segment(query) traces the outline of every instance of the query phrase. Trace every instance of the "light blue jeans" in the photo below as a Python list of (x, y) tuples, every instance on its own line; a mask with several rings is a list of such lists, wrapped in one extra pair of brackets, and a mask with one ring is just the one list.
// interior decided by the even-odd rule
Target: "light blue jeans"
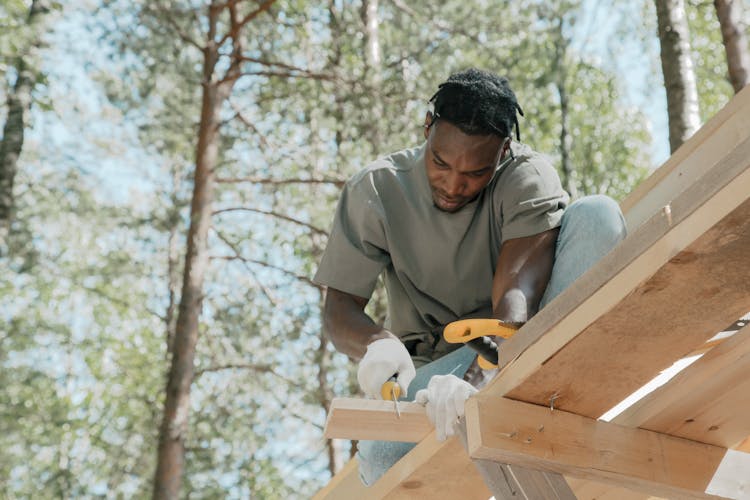
[[(576, 280), (581, 275), (607, 253), (626, 236), (626, 228), (624, 219), (617, 203), (610, 198), (602, 195), (594, 195), (579, 199), (568, 207), (564, 213), (556, 247), (554, 264), (550, 280), (540, 304), (541, 309)], [(414, 443), (374, 441), (360, 441), (358, 445), (359, 472), (362, 482), (366, 485), (372, 485), (394, 464), (414, 447)], [(476, 352), (465, 346), (417, 369), (416, 376), (409, 386), (408, 399), (412, 400), (417, 391), (426, 388), (432, 375), (452, 373), (460, 378), (464, 375), (476, 356)]]

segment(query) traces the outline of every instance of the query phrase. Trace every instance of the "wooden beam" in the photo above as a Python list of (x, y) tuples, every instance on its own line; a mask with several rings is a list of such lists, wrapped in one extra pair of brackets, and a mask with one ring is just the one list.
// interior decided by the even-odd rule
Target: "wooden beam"
[(475, 466), (469, 459), (466, 451), (458, 438), (454, 437), (442, 442), (437, 441), (434, 430), (411, 451), (386, 472), (384, 476), (367, 490), (367, 497), (351, 497), (358, 498), (400, 500), (409, 500), (417, 498), (486, 500), (493, 496)]
[(737, 447), (750, 433), (750, 324), (711, 350), (673, 378), (668, 383), (654, 391), (619, 415), (616, 420), (618, 424), (638, 427), (728, 448)]
[[(539, 499), (556, 500), (576, 500), (576, 496), (563, 476), (557, 473), (530, 469), (517, 465), (502, 464), (490, 460), (472, 459), (474, 463), (495, 500), (535, 500)], [(457, 427), (458, 434), (464, 448), (468, 450), (467, 428), (465, 419), (461, 419), (460, 423)]]
[(457, 498), (464, 500), (488, 500), (492, 494), (457, 437), (439, 443), (433, 432), (398, 462), (378, 481), (370, 487), (365, 486), (359, 478), (357, 458), (353, 458), (329, 483), (315, 495), (314, 500), (382, 500), (410, 500), (416, 498), (452, 499)]
[(635, 491), (628, 489), (590, 480), (575, 478), (569, 476), (565, 478), (579, 500), (663, 500), (662, 497), (657, 497), (653, 495)]
[[(439, 491), (442, 498), (467, 498), (476, 491), (477, 498), (484, 500), (492, 496), (497, 500), (509, 499), (518, 500), (544, 498), (564, 500), (574, 500), (575, 496), (563, 478), (557, 474), (531, 470), (518, 466), (507, 466), (488, 461), (479, 461), (472, 465), (463, 447), (457, 449), (454, 442), (442, 446), (437, 442), (433, 432), (434, 428), (428, 418), (424, 407), (416, 403), (400, 403), (401, 419), (396, 416), (392, 402), (351, 398), (335, 398), (332, 403), (324, 433), (326, 438), (336, 438), (412, 442), (422, 441), (429, 434), (434, 442), (422, 444), (418, 451), (410, 453), (408, 461), (397, 463), (373, 488), (364, 488), (358, 477), (358, 471), (351, 465), (334, 478), (339, 486), (328, 486), (315, 498), (319, 500), (335, 500), (342, 498), (396, 498), (412, 498), (423, 495), (434, 499)], [(409, 470), (410, 480), (398, 485), (389, 482), (389, 476), (398, 474), (401, 469)], [(414, 456), (430, 456), (429, 465), (417, 473), (413, 470), (416, 464), (419, 471), (419, 459)], [(440, 486), (441, 479), (435, 478), (442, 470), (450, 480), (450, 486)], [(449, 471), (478, 469), (470, 473), (464, 472), (459, 480)], [(478, 481), (480, 486), (469, 484)]]
[[(730, 446), (741, 434), (750, 435), (747, 403), (748, 391), (745, 379), (748, 375), (741, 375), (747, 362), (747, 344), (750, 333), (746, 327), (720, 342), (713, 342), (714, 347), (709, 353), (688, 367), (663, 386), (654, 391), (613, 419), (614, 423), (631, 427), (643, 426), (648, 429), (691, 439), (697, 441), (726, 447), (750, 453), (750, 438), (735, 446)], [(620, 487), (576, 478), (567, 478), (580, 500), (645, 500), (643, 494), (633, 492), (629, 494)], [(683, 410), (679, 412), (670, 406), (674, 403)], [(713, 408), (719, 399), (720, 405)], [(655, 425), (661, 420), (662, 426)]]
[(667, 203), (693, 184), (708, 168), (713, 167), (727, 152), (736, 148), (747, 135), (746, 131), (750, 129), (750, 88), (745, 88), (717, 113), (695, 134), (671, 155), (669, 159), (647, 179), (639, 184), (620, 204), (629, 228), (633, 231), (653, 216)]
[(355, 440), (373, 440), (386, 441), (419, 442), (435, 429), (428, 418), (424, 407), (418, 403), (410, 402), (399, 402), (400, 418), (396, 413), (394, 403), (389, 401), (354, 398), (335, 398), (332, 402), (328, 415), (324, 432), (324, 438), (341, 438)]
[(367, 489), (359, 478), (358, 468), (359, 464), (357, 458), (352, 458), (329, 482), (326, 486), (317, 492), (312, 500), (340, 500), (363, 499), (367, 498)]
[[(630, 428), (528, 403), (478, 394), (467, 401), (466, 414), (468, 433), (468, 450), (471, 457), (496, 461), (613, 483), (617, 485), (667, 497), (688, 498), (712, 498), (708, 491), (727, 450), (723, 448), (646, 430)], [(749, 466), (744, 475), (750, 476)]]
[(556, 407), (582, 415), (597, 418), (685, 354), (698, 347), (715, 334), (718, 325), (728, 325), (750, 309), (750, 268), (747, 264), (747, 251), (750, 243), (750, 138), (743, 143), (703, 176), (701, 180), (673, 201), (669, 209), (643, 225), (569, 288), (538, 313), (513, 337), (503, 344), (500, 361), (512, 361), (483, 391), (545, 406), (554, 398)]

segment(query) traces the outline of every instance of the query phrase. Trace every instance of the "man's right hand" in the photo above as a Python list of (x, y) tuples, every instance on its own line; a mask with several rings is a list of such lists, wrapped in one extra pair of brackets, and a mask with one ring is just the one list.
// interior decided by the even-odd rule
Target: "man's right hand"
[(370, 343), (364, 356), (360, 361), (357, 376), (359, 384), (366, 396), (375, 399), (382, 399), (381, 392), (382, 385), (390, 378), (395, 375), (404, 397), (407, 393), (408, 388), (416, 373), (415, 367), (407, 350), (401, 341), (395, 338), (381, 338)]

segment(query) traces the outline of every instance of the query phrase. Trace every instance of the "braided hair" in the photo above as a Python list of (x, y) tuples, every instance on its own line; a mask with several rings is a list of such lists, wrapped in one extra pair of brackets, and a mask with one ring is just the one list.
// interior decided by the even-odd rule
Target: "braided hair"
[(433, 123), (439, 118), (446, 120), (454, 125), (467, 135), (488, 135), (493, 134), (509, 138), (515, 125), (516, 137), (520, 142), (520, 133), (516, 110), (523, 117), (523, 112), (506, 78), (475, 68), (471, 68), (451, 75), (438, 89), (429, 102), (434, 103)]

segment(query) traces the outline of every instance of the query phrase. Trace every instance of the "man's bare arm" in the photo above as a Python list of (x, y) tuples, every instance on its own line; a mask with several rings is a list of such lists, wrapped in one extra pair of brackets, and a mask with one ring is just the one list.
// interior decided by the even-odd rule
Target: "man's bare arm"
[(493, 316), (507, 322), (524, 323), (537, 312), (541, 300), (550, 278), (554, 261), (555, 250), (559, 227), (536, 235), (508, 240), (503, 243), (498, 259), (493, 281), (492, 294)]
[(361, 297), (329, 287), (327, 291), (323, 314), (324, 327), (337, 350), (356, 360), (363, 358), (369, 344), (376, 340), (384, 338), (391, 338), (398, 339), (395, 335), (375, 323), (364, 311), (369, 299)]

